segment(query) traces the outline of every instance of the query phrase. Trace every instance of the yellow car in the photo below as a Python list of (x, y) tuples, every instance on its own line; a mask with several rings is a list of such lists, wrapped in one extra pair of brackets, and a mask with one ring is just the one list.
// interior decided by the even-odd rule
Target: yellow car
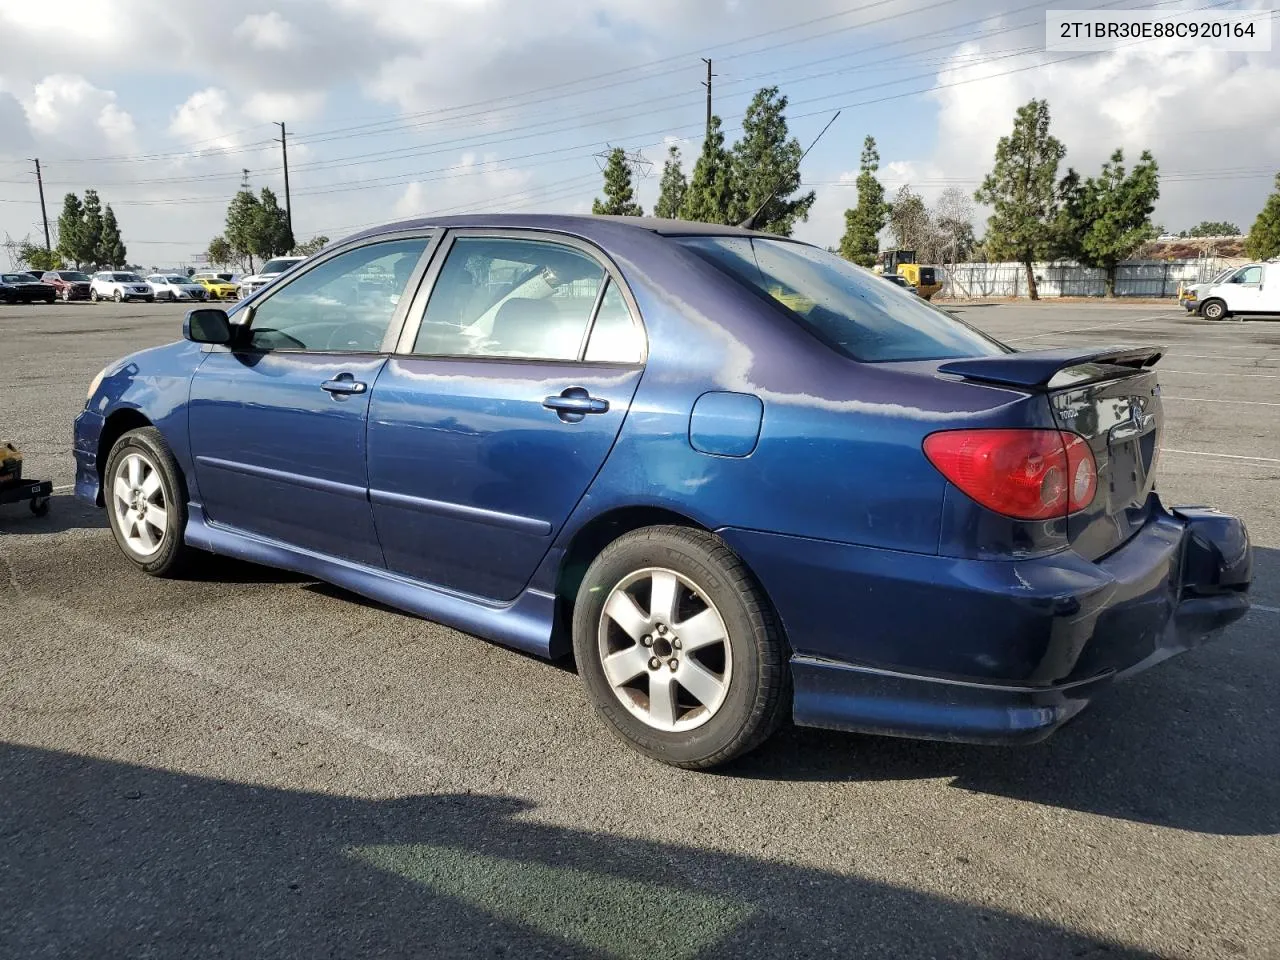
[(238, 284), (222, 276), (215, 274), (196, 274), (191, 279), (205, 288), (211, 299), (236, 299), (238, 295)]

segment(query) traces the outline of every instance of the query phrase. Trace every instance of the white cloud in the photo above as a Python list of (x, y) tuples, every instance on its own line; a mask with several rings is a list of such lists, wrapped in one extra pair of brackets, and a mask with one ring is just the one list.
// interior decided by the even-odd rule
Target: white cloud
[(251, 95), (244, 103), (243, 110), (248, 117), (261, 122), (277, 122), (282, 120), (296, 122), (308, 120), (318, 115), (322, 110), (326, 99), (323, 91), (300, 92), (280, 91), (260, 91)]
[(56, 74), (44, 78), (34, 85), (29, 96), (22, 100), (28, 122), (34, 134), (48, 139), (83, 147), (106, 145), (124, 151), (133, 145), (135, 125), (131, 116), (117, 105), (115, 92), (97, 88), (82, 76), (71, 74)]
[(245, 17), (235, 29), (234, 34), (237, 39), (260, 51), (284, 51), (294, 48), (299, 42), (298, 30), (275, 10), (264, 14), (252, 14)]

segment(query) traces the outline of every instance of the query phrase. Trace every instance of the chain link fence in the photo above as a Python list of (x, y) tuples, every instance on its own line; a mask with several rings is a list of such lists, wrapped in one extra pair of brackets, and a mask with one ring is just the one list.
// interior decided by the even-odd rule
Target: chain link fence
[[(1232, 265), (1233, 261), (1217, 257), (1166, 261), (1129, 261), (1117, 265), (1116, 292), (1117, 297), (1171, 298), (1176, 296), (1180, 284), (1203, 282)], [(1027, 297), (1028, 293), (1025, 267), (1018, 263), (960, 263), (943, 268), (944, 278), (942, 297), (961, 299)], [(1040, 298), (1105, 296), (1105, 270), (1072, 263), (1037, 263), (1033, 268)]]

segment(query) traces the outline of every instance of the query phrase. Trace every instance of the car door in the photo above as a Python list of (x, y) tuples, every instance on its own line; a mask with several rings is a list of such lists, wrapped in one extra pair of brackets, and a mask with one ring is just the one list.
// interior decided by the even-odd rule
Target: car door
[(611, 450), (642, 373), (645, 343), (634, 304), (617, 271), (593, 248), (568, 238), (514, 231), (453, 231), (435, 257), (394, 356), (389, 359), (373, 389), (368, 434), (370, 500), (388, 569), (411, 578), (489, 599), (510, 600), (521, 591)]
[[(381, 567), (382, 560), (368, 500), (365, 435), (370, 392), (406, 312), (408, 298), (402, 297), (423, 261), (430, 235), (400, 235), (339, 250), (284, 283), (253, 306), (236, 314), (237, 339), (233, 347), (213, 347), (193, 377), (189, 406), (189, 431), (201, 503), (209, 521), (342, 559)], [(371, 273), (387, 281), (374, 289), (361, 281)]]
[(1242, 268), (1226, 284), (1228, 309), (1233, 313), (1248, 314), (1266, 311), (1263, 286), (1264, 264), (1252, 264)]

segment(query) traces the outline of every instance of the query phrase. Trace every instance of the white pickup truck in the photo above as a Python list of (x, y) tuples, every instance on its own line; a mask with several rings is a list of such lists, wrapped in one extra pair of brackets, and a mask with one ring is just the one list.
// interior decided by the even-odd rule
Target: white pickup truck
[(1262, 263), (1253, 263), (1242, 266), (1225, 278), (1202, 292), (1199, 297), (1199, 314), (1207, 320), (1220, 320), (1235, 315), (1253, 315), (1280, 314), (1280, 259)]

